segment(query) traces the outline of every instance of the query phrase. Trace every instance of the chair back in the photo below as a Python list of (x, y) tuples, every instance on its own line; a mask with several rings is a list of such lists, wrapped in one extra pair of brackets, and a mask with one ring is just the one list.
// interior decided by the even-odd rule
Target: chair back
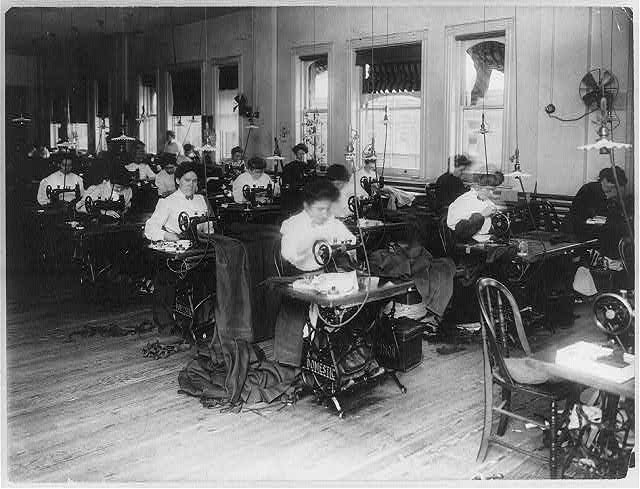
[(454, 253), (454, 248), (455, 244), (452, 230), (447, 226), (447, 212), (444, 212), (444, 215), (439, 219), (438, 229), (441, 242), (443, 248), (444, 254), (443, 256), (452, 256)]
[(536, 221), (535, 223), (536, 229), (543, 230), (549, 232), (556, 232), (560, 231), (562, 223), (561, 222), (554, 206), (551, 202), (541, 199), (536, 199), (531, 201), (532, 212)]
[(619, 240), (618, 247), (619, 255), (626, 272), (629, 274), (632, 274), (634, 270), (634, 252), (633, 243), (631, 239), (627, 237), (624, 237)]
[(476, 292), (481, 312), (480, 322), (482, 330), (484, 361), (488, 363), (494, 375), (499, 375), (504, 381), (513, 384), (514, 382), (506, 366), (504, 359), (510, 356), (510, 341), (516, 345), (516, 338), (511, 334), (515, 331), (521, 349), (527, 356), (532, 353), (525, 333), (519, 308), (511, 292), (500, 282), (492, 278), (480, 278), (476, 284)]

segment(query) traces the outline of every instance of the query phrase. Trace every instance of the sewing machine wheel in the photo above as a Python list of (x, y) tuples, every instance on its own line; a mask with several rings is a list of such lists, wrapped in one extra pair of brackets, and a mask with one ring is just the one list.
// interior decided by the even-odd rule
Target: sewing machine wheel
[(352, 195), (352, 196), (349, 197), (348, 202), (348, 207), (351, 212), (355, 214), (356, 212), (356, 197)]
[(51, 185), (47, 185), (46, 190), (46, 195), (48, 199), (51, 199), (52, 192), (52, 188)]
[(244, 185), (242, 189), (243, 196), (246, 200), (250, 200), (251, 194), (251, 189), (249, 185)]
[(328, 242), (324, 240), (317, 240), (313, 245), (312, 249), (314, 258), (316, 262), (321, 266), (326, 266), (330, 262), (332, 255), (332, 249)]
[(371, 182), (370, 179), (365, 176), (362, 176), (360, 180), (360, 186), (368, 193), (370, 193), (371, 186)]
[(183, 211), (178, 215), (178, 222), (179, 228), (183, 233), (187, 231), (189, 227), (189, 216), (187, 212)]
[(93, 201), (91, 197), (89, 196), (88, 195), (85, 199), (85, 208), (87, 212), (87, 213), (91, 213), (93, 209)]
[(510, 222), (509, 217), (505, 214), (501, 212), (498, 212), (493, 215), (491, 219), (492, 223), (492, 234), (499, 237), (505, 236), (509, 232), (510, 226)]
[(634, 312), (629, 302), (623, 296), (613, 293), (602, 293), (594, 300), (593, 307), (594, 319), (598, 328), (608, 334), (619, 335), (623, 333), (633, 324), (634, 318)]

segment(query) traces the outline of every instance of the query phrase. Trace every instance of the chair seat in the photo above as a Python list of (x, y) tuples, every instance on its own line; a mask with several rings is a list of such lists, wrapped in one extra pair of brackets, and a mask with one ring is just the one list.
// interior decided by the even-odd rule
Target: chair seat
[(565, 399), (577, 393), (577, 386), (569, 382), (547, 382), (539, 384), (526, 384), (517, 382), (511, 383), (504, 381), (498, 374), (494, 374), (494, 379), (497, 384), (504, 388), (515, 390), (537, 396), (556, 401)]

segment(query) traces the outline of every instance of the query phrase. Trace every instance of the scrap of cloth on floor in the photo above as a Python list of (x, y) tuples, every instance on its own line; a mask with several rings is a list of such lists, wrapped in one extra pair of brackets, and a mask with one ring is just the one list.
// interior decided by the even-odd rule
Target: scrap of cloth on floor
[(434, 258), (427, 250), (420, 246), (413, 246), (408, 248), (399, 247), (392, 251), (385, 249), (373, 251), (369, 258), (371, 274), (390, 279), (413, 280), (425, 306), (433, 313), (439, 316), (443, 315), (453, 293), (453, 279), (455, 272), (455, 264), (451, 258)]
[(180, 373), (178, 377), (181, 392), (207, 399), (216, 398), (221, 405), (229, 405), (233, 406), (261, 401), (270, 402), (290, 389), (296, 372), (256, 357), (254, 349), (250, 345), (253, 341), (253, 323), (251, 275), (246, 248), (242, 242), (236, 239), (220, 235), (215, 235), (208, 238), (215, 247), (216, 259), (216, 299), (215, 303), (216, 335), (210, 349), (210, 358), (206, 365), (200, 360), (191, 361)]

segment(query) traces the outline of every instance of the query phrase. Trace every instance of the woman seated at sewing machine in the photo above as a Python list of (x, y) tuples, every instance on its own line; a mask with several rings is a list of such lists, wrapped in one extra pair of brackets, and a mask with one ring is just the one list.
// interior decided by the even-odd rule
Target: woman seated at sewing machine
[[(145, 225), (144, 234), (150, 241), (177, 241), (182, 233), (179, 222), (179, 215), (184, 211), (189, 217), (213, 215), (204, 196), (200, 194), (196, 194), (199, 168), (195, 162), (185, 161), (177, 166), (174, 176), (178, 189), (168, 196), (158, 200), (155, 210)], [(198, 231), (208, 232), (207, 222), (198, 225)]]
[(483, 242), (487, 241), (491, 238), (490, 231), (492, 222), (490, 217), (497, 211), (497, 207), (489, 198), (491, 195), (491, 187), (479, 186), (477, 188), (473, 188), (461, 195), (450, 204), (448, 210), (446, 223), (449, 228), (454, 231), (456, 238), (462, 241), (467, 241), (472, 239), (478, 242)]
[[(284, 221), (281, 226), (281, 255), (289, 266), (291, 274), (318, 270), (320, 266), (314, 257), (314, 243), (323, 240), (330, 243), (355, 242), (355, 237), (342, 222), (335, 218), (331, 213), (332, 206), (339, 200), (340, 191), (327, 179), (318, 179), (305, 186), (303, 201), (303, 210)], [(274, 357), (277, 362), (294, 367), (300, 367), (303, 339), (302, 331), (310, 306), (304, 302), (283, 298), (275, 327)]]
[(152, 167), (149, 164), (146, 152), (146, 145), (141, 141), (137, 140), (134, 144), (133, 153), (132, 157), (133, 161), (125, 165), (126, 170), (132, 173), (136, 173), (133, 177), (133, 179), (141, 182), (155, 181), (156, 173)]
[(384, 201), (388, 209), (394, 209), (411, 205), (415, 197), (413, 194), (392, 186), (385, 185), (383, 177), (377, 170), (377, 156), (375, 150), (369, 145), (362, 154), (364, 166), (356, 170), (352, 176), (352, 180), (348, 184), (349, 189), (353, 189), (353, 181), (355, 179), (356, 195), (360, 198), (366, 198), (378, 194), (384, 197)]
[(241, 174), (233, 181), (232, 186), (233, 198), (236, 203), (244, 203), (249, 201), (244, 194), (244, 190), (247, 185), (250, 189), (254, 187), (267, 189), (270, 185), (274, 195), (276, 194), (274, 182), (271, 180), (270, 176), (264, 173), (266, 166), (266, 162), (262, 157), (251, 157), (247, 163), (247, 168), (245, 172)]
[(177, 166), (175, 155), (166, 154), (162, 156), (162, 169), (156, 176), (155, 183), (157, 187), (158, 196), (162, 198), (166, 197), (176, 191), (175, 171)]
[(349, 197), (353, 195), (353, 186), (349, 187), (350, 179), (347, 169), (342, 165), (338, 164), (334, 164), (327, 167), (326, 178), (337, 188), (340, 193), (339, 199), (332, 205), (332, 212), (335, 217), (340, 218), (348, 217), (351, 213), (348, 203)]
[(72, 172), (73, 158), (70, 153), (63, 152), (54, 154), (53, 158), (57, 159), (59, 169), (43, 179), (40, 183), (37, 195), (37, 200), (40, 205), (47, 205), (59, 199), (65, 202), (75, 201), (77, 197), (74, 191), (78, 187), (81, 198), (84, 193), (83, 178)]
[(118, 219), (130, 209), (133, 193), (132, 188), (126, 185), (126, 180), (122, 174), (118, 175), (119, 172), (109, 171), (105, 168), (106, 171), (103, 173), (102, 180), (99, 184), (91, 185), (86, 191), (83, 197), (76, 204), (76, 210), (81, 213), (103, 215)]
[(332, 211), (333, 206), (339, 200), (340, 192), (330, 181), (318, 179), (305, 186), (303, 201), (303, 210), (284, 221), (281, 226), (281, 251), (282, 257), (299, 270), (304, 272), (316, 270), (320, 267), (314, 258), (313, 246), (316, 241), (323, 240), (333, 243), (354, 243), (356, 238), (340, 220), (333, 216)]

